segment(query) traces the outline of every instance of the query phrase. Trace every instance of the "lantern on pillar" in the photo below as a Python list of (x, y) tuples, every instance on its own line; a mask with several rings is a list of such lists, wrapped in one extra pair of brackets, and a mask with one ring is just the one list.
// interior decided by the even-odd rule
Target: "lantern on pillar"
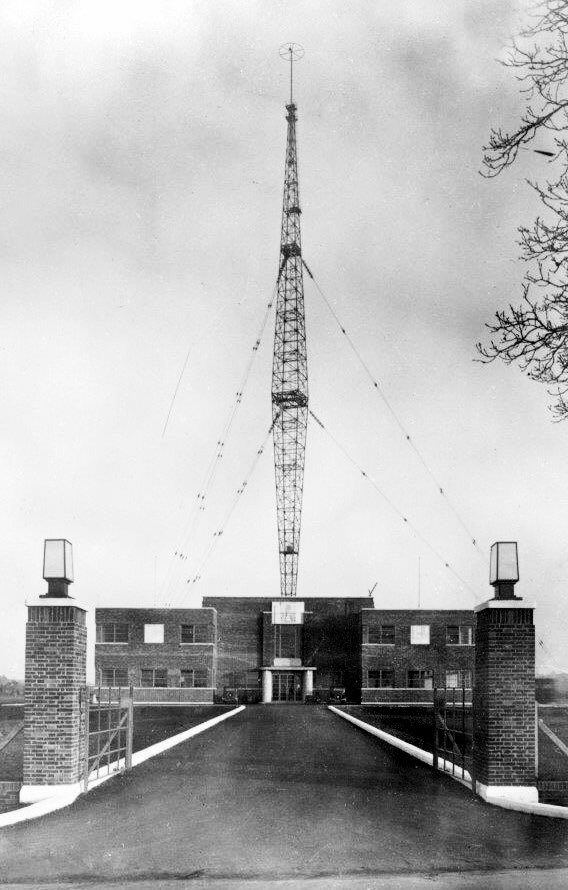
[(69, 597), (68, 585), (73, 582), (73, 567), (72, 546), (70, 542), (65, 539), (45, 539), (44, 545), (43, 577), (48, 583), (48, 593), (44, 596), (51, 597)]
[(492, 545), (490, 555), (490, 584), (495, 588), (495, 599), (520, 599), (515, 596), (514, 587), (519, 578), (517, 542), (497, 542)]

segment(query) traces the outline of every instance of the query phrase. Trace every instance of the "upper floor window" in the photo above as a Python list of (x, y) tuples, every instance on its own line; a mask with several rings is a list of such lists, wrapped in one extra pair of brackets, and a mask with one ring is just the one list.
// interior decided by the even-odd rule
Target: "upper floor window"
[(302, 625), (285, 624), (273, 625), (274, 635), (274, 656), (280, 658), (301, 658), (302, 636), (301, 637)]
[(181, 624), (180, 627), (180, 640), (182, 644), (201, 643), (209, 642), (208, 625)]
[(466, 670), (461, 670), (450, 670), (446, 671), (446, 688), (472, 688), (472, 671), (468, 669)]
[(374, 627), (368, 627), (368, 642), (373, 644), (394, 645), (395, 641), (395, 625), (381, 625)]
[(164, 642), (164, 624), (144, 624), (144, 643), (160, 644)]
[(410, 643), (414, 645), (430, 645), (430, 625), (413, 625), (410, 629)]
[(129, 625), (126, 623), (105, 623), (96, 625), (96, 642), (101, 643), (128, 643), (129, 639)]
[(368, 682), (367, 684), (368, 688), (390, 688), (394, 687), (394, 670), (389, 668), (389, 669), (368, 670)]
[(463, 626), (453, 625), (446, 627), (446, 643), (449, 645), (473, 645), (473, 628), (470, 626)]
[(194, 636), (195, 626), (192, 624), (181, 624), (181, 644), (195, 643)]

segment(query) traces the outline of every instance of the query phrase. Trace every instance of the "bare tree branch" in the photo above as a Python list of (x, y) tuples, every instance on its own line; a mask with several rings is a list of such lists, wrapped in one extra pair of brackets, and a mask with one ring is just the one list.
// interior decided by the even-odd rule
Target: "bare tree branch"
[(543, 206), (543, 215), (537, 217), (531, 227), (519, 227), (521, 256), (528, 265), (523, 284), (520, 305), (497, 311), (493, 322), (487, 325), (489, 342), (477, 344), (480, 361), (489, 362), (499, 359), (508, 364), (515, 364), (532, 379), (544, 383), (554, 400), (551, 408), (557, 420), (568, 419), (568, 140), (566, 136), (568, 129), (568, 0), (545, 0), (539, 5), (537, 18), (513, 43), (505, 65), (513, 69), (527, 99), (527, 105), (516, 130), (510, 134), (494, 128), (484, 149), (482, 175), (492, 178), (513, 164), (518, 156), (539, 133), (549, 133), (554, 152), (554, 169), (561, 168), (556, 178), (541, 185), (530, 181)]

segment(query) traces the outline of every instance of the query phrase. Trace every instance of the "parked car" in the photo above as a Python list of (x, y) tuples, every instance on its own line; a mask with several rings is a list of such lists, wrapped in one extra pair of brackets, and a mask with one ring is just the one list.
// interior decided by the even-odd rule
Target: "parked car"
[(329, 700), (329, 704), (346, 704), (346, 692), (345, 687), (332, 687), (330, 691)]
[(222, 698), (222, 703), (229, 705), (238, 705), (238, 693), (237, 689), (228, 687), (224, 687)]

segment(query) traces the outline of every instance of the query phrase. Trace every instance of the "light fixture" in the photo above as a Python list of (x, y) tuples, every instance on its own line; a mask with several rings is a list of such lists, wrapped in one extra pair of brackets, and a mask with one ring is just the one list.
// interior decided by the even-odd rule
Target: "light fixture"
[(48, 583), (48, 593), (44, 596), (51, 597), (69, 597), (68, 587), (73, 581), (73, 560), (71, 543), (65, 539), (45, 539), (44, 544), (43, 577)]
[(490, 561), (490, 584), (495, 588), (495, 599), (516, 599), (514, 587), (519, 578), (517, 542), (496, 542), (491, 546)]

